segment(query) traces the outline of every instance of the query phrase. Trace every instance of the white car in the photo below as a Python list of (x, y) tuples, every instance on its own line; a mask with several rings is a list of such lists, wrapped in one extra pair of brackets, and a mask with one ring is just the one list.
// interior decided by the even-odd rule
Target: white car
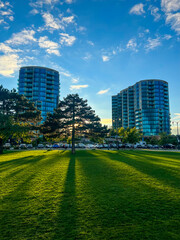
[(27, 149), (27, 148), (26, 144), (20, 144), (19, 147), (21, 149)]
[(108, 148), (108, 144), (104, 144), (103, 146), (104, 148)]
[(30, 148), (28, 149), (33, 148), (33, 145), (31, 144), (27, 144), (27, 148)]
[(95, 149), (95, 146), (92, 144), (88, 144), (87, 143), (86, 148), (91, 149)]
[(3, 147), (5, 148), (3, 149), (10, 149), (11, 148), (11, 144), (9, 143), (5, 143)]
[(44, 148), (44, 145), (42, 144), (38, 144), (38, 146), (36, 147), (40, 148)]
[(86, 147), (83, 143), (79, 143), (78, 146), (80, 148), (85, 148)]

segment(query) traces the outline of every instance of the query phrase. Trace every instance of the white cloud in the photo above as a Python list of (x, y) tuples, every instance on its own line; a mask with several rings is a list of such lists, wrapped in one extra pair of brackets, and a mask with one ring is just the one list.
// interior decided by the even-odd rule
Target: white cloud
[(79, 82), (79, 78), (72, 78), (72, 83), (78, 83)]
[(46, 49), (46, 52), (50, 54), (54, 54), (58, 56), (60, 56), (59, 47), (58, 43), (54, 42), (49, 40), (47, 36), (43, 36), (45, 37), (40, 37), (39, 40), (39, 44), (40, 48), (42, 48)]
[(126, 46), (128, 50), (129, 49), (136, 52), (138, 51), (137, 48), (137, 46), (136, 39), (130, 39), (127, 44)]
[(12, 77), (12, 75), (15, 71), (19, 69), (20, 65), (20, 61), (21, 62), (18, 55), (16, 54), (10, 54), (6, 55), (0, 56), (0, 74), (6, 77)]
[(10, 9), (8, 10), (6, 10), (2, 11), (1, 9), (0, 14), (2, 16), (8, 16), (13, 14), (12, 10)]
[(152, 38), (148, 38), (147, 43), (145, 46), (145, 48), (147, 51), (152, 50), (161, 45), (161, 42), (159, 37), (153, 39)]
[(29, 43), (34, 42), (38, 41), (34, 38), (35, 32), (34, 30), (27, 30), (25, 29), (18, 33), (14, 33), (10, 39), (5, 42), (11, 45), (31, 44)]
[(174, 29), (179, 35), (180, 33), (180, 12), (176, 12), (178, 13), (168, 13), (166, 19), (166, 23), (170, 24), (173, 30)]
[(39, 13), (39, 11), (38, 10), (34, 8), (34, 10), (33, 8), (30, 12), (30, 14), (35, 15)]
[(71, 74), (70, 73), (61, 71), (60, 74), (64, 75), (66, 77), (71, 77)]
[(163, 38), (163, 39), (168, 40), (172, 38), (172, 36), (168, 34), (165, 34)]
[(68, 17), (64, 17), (62, 18), (62, 22), (63, 22), (67, 24), (74, 23), (74, 16), (70, 16)]
[(70, 24), (74, 24), (76, 25), (75, 21), (74, 16), (64, 17), (63, 18), (61, 13), (59, 16), (59, 18), (55, 18), (53, 15), (48, 12), (44, 12), (43, 14), (42, 12), (42, 16), (43, 18), (45, 23), (45, 27), (41, 27), (40, 26), (39, 31), (45, 30), (46, 29), (51, 31), (58, 30), (65, 30), (65, 26), (66, 27)]
[(144, 14), (145, 13), (144, 8), (144, 4), (140, 3), (135, 5), (134, 5), (131, 9), (129, 13), (131, 14), (140, 15)]
[(60, 40), (60, 44), (62, 44), (63, 46), (63, 44), (67, 46), (72, 46), (74, 43), (76, 39), (76, 37), (74, 36), (70, 36), (69, 34), (65, 33), (60, 33), (60, 37), (61, 35)]
[(89, 53), (86, 53), (86, 54), (82, 59), (86, 61), (90, 60), (92, 57), (93, 56)]
[(87, 85), (71, 85), (70, 88), (70, 90), (79, 90), (83, 88), (87, 88), (89, 86)]
[(46, 27), (51, 29), (52, 30), (56, 30), (60, 29), (64, 30), (64, 27), (60, 21), (60, 19), (56, 18), (54, 18), (52, 14), (48, 13), (43, 13), (43, 14), (42, 16), (45, 22), (45, 25)]
[(20, 52), (23, 50), (17, 49), (13, 49), (6, 44), (4, 43), (0, 43), (0, 51), (6, 54), (11, 53)]
[(150, 5), (149, 9), (151, 13), (151, 14), (154, 18), (155, 21), (157, 21), (161, 18), (161, 14), (159, 12), (159, 8), (154, 6)]
[(172, 12), (180, 10), (180, 1), (178, 0), (161, 0), (161, 5), (164, 11), (167, 12)]
[(113, 126), (112, 125), (112, 119), (101, 119), (101, 124), (103, 125), (107, 125), (109, 127)]
[(173, 122), (177, 121), (180, 121), (180, 113), (174, 113), (174, 117), (172, 118), (172, 122), (175, 121)]
[(9, 29), (9, 24), (8, 22), (9, 20), (12, 21), (14, 20), (14, 16), (13, 18), (14, 12), (12, 11), (12, 7), (10, 3), (6, 1), (7, 2), (3, 1), (0, 0), (0, 24), (2, 24), (6, 26), (3, 28), (8, 29)]
[(88, 44), (92, 46), (94, 46), (94, 43), (91, 41), (87, 41)]
[(166, 17), (166, 24), (170, 24), (172, 29), (176, 31), (178, 35), (179, 33), (180, 35), (180, 0), (161, 0), (161, 3), (162, 9), (165, 13)]
[(105, 55), (103, 55), (102, 58), (103, 62), (106, 62), (110, 60), (110, 57)]
[(73, 0), (66, 0), (64, 1), (68, 4), (72, 4), (73, 2)]
[(110, 89), (109, 87), (108, 89), (104, 90), (101, 90), (96, 94), (101, 95), (107, 93)]
[(0, 8), (3, 8), (5, 5), (1, 0), (0, 3)]
[(84, 27), (82, 26), (80, 26), (75, 29), (80, 32), (85, 32), (87, 29)]
[(44, 4), (45, 5), (50, 5), (52, 8), (57, 2), (58, 4), (59, 0), (38, 0), (34, 2), (35, 1), (31, 0), (30, 5), (32, 7), (36, 7), (34, 8), (38, 7), (42, 8)]

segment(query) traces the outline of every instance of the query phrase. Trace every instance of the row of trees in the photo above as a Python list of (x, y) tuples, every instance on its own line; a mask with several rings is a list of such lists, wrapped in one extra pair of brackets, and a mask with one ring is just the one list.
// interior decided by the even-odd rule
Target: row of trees
[(158, 145), (163, 146), (167, 144), (172, 144), (176, 146), (180, 145), (179, 144), (179, 140), (177, 136), (173, 135), (169, 135), (165, 133), (162, 133), (158, 136), (154, 136), (145, 138), (145, 142), (146, 140), (147, 144)]
[(41, 120), (41, 112), (35, 108), (34, 104), (26, 99), (24, 96), (20, 95), (14, 90), (10, 91), (0, 86), (0, 151), (2, 154), (3, 148), (3, 144), (7, 139), (12, 138), (17, 139), (22, 139), (29, 138), (34, 136), (38, 133), (44, 135), (46, 139), (71, 138), (72, 140), (72, 153), (75, 153), (75, 136), (82, 137), (91, 137), (95, 138), (104, 137), (108, 133), (107, 127), (101, 125), (100, 118), (96, 115), (94, 110), (87, 104), (87, 100), (80, 98), (78, 94), (71, 94), (67, 96), (64, 100), (59, 103), (57, 109), (55, 109), (53, 114), (49, 114), (46, 121), (42, 124), (40, 124)]
[[(27, 141), (40, 135), (43, 135), (47, 141), (65, 139), (72, 142), (72, 153), (75, 153), (75, 138), (87, 137), (96, 141), (103, 139), (107, 136), (114, 137), (120, 136), (123, 143), (138, 143), (142, 138), (142, 134), (135, 128), (121, 128), (108, 130), (106, 126), (102, 126), (100, 122), (100, 118), (96, 115), (94, 110), (88, 105), (87, 100), (80, 98), (78, 94), (70, 94), (60, 102), (57, 108), (55, 109), (53, 114), (49, 114), (45, 122), (41, 125), (41, 112), (37, 110), (33, 103), (27, 100), (23, 95), (19, 95), (14, 89), (10, 91), (0, 86), (0, 154), (3, 150), (3, 145), (9, 138), (15, 140)], [(163, 145), (167, 143), (171, 143), (177, 145), (177, 137), (162, 133), (159, 138), (155, 137), (150, 137), (146, 139), (146, 143)]]
[(167, 144), (172, 144), (176, 146), (180, 144), (179, 143), (177, 136), (173, 135), (169, 135), (165, 133), (162, 133), (158, 136), (153, 136), (143, 137), (141, 132), (136, 129), (135, 127), (133, 128), (128, 128), (124, 129), (123, 127), (116, 130), (115, 129), (111, 129), (109, 133), (110, 136), (118, 136), (120, 137), (122, 142), (125, 143), (138, 143), (143, 138), (144, 140), (147, 144), (163, 146)]

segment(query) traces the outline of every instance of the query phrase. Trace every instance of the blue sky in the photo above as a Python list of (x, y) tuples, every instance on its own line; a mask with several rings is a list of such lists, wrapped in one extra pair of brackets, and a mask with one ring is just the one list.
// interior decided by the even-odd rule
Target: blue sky
[(13, 0), (0, 0), (0, 84), (9, 89), (17, 88), (18, 71), (21, 66), (32, 65), (44, 66), (56, 69), (60, 72), (61, 86), (61, 99), (69, 93), (78, 92), (81, 97), (87, 98), (90, 105), (95, 109), (97, 114), (107, 123), (111, 118), (111, 96), (140, 80), (152, 78), (165, 80), (169, 82), (171, 115), (173, 120), (180, 121), (180, 7), (180, 0), (146, 0), (142, 1), (132, 0), (22, 0), (11, 1)]

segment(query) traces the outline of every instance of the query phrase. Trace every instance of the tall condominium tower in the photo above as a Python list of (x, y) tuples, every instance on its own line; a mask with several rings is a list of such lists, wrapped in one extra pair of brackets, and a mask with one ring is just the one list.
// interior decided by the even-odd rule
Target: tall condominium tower
[(161, 80), (152, 79), (150, 80), (143, 80), (128, 88), (123, 90), (115, 96), (112, 96), (112, 122), (115, 129), (120, 127), (129, 128), (135, 127), (141, 131), (144, 136), (154, 136), (158, 135), (162, 132), (167, 132), (165, 133), (170, 134), (170, 118), (169, 103), (168, 82)]
[(59, 73), (55, 70), (43, 67), (35, 66), (25, 66), (27, 67), (22, 67), (19, 72), (19, 79), (18, 88), (19, 94), (23, 94), (26, 98), (34, 102), (36, 107), (41, 111), (42, 118), (42, 122), (46, 120), (47, 113), (53, 113), (54, 108), (56, 108), (58, 104), (59, 100), (59, 87), (60, 89)]

